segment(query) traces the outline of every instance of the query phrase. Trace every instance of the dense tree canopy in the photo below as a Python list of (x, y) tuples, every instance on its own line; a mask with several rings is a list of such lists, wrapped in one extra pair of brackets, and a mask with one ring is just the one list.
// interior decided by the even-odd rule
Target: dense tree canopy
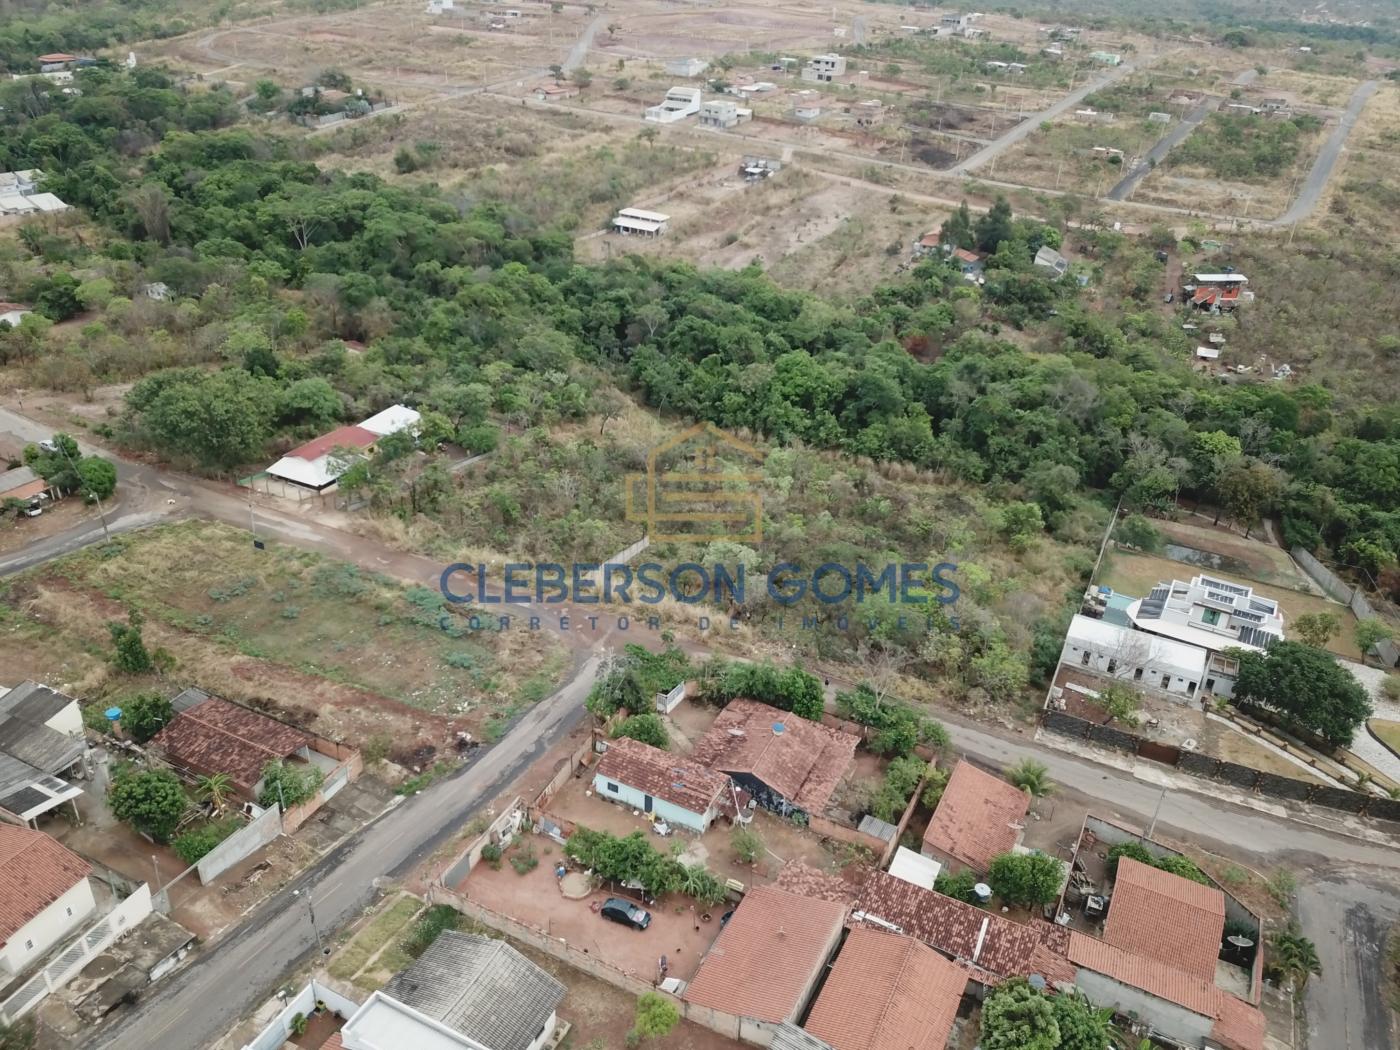
[(1276, 712), (1295, 724), (1318, 734), (1335, 746), (1344, 746), (1350, 743), (1355, 731), (1371, 714), (1371, 705), (1366, 691), (1351, 673), (1329, 653), (1300, 642), (1281, 641), (1263, 653), (1234, 650), (1240, 665), (1234, 691), (1235, 700), (1259, 705)]

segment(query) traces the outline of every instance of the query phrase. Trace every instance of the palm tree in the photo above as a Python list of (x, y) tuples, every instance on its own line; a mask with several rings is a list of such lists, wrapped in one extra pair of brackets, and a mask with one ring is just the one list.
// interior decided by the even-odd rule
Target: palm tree
[(1041, 798), (1051, 793), (1055, 786), (1048, 776), (1048, 767), (1042, 763), (1027, 757), (1006, 771), (1006, 777), (1008, 781), (1025, 792), (1033, 798)]
[(223, 811), (233, 790), (233, 784), (229, 774), (220, 772), (209, 775), (200, 776), (196, 783), (196, 790), (199, 797), (209, 802), (216, 813)]
[(1288, 928), (1275, 934), (1269, 943), (1273, 954), (1272, 967), (1283, 976), (1287, 977), (1297, 993), (1303, 990), (1310, 976), (1321, 976), (1322, 968), (1315, 946), (1311, 940), (1301, 935), (1296, 925), (1291, 924)]

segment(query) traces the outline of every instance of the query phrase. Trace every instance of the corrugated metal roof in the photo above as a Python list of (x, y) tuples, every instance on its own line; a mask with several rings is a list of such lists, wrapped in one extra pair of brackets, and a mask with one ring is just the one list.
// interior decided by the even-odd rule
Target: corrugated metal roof
[(502, 940), (447, 930), (440, 934), (418, 960), (394, 977), (384, 989), (384, 994), (493, 1050), (528, 1050), (565, 995), (565, 986)]

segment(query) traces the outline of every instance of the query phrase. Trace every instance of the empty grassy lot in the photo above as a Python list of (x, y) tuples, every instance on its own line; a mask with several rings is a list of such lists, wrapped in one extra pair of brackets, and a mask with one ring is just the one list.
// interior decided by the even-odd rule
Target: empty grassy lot
[[(444, 733), (461, 728), (489, 737), (503, 729), (503, 720), (549, 694), (557, 684), (568, 661), (550, 636), (524, 631), (474, 632), (446, 610), (439, 594), (424, 588), (405, 588), (396, 582), (320, 556), (275, 545), (257, 552), (243, 531), (208, 523), (188, 522), (124, 535), (111, 544), (70, 555), (7, 583), (0, 593), (0, 666), (8, 667), (22, 649), (25, 674), (71, 685), (84, 699), (113, 699), (150, 687), (167, 693), (192, 683), (236, 699), (266, 702), (323, 733), (358, 741), (386, 733), (398, 745), (424, 729), (440, 745)], [(162, 680), (133, 679), (110, 669), (107, 622), (124, 619), (134, 609), (144, 615), (147, 646), (166, 648), (176, 663)]]

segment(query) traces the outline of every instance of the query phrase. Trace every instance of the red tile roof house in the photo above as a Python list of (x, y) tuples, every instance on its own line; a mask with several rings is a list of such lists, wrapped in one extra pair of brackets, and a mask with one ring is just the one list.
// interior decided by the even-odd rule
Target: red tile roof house
[(728, 1036), (766, 1044), (777, 1026), (798, 1019), (811, 999), (843, 930), (847, 907), (840, 903), (806, 898), (771, 886), (758, 886), (747, 893), (706, 954), (684, 993), (687, 1017), (697, 1020), (697, 1010), (710, 1013), (702, 1022)]
[(857, 892), (852, 920), (885, 929), (893, 928), (926, 944), (958, 964), (970, 979), (990, 988), (1008, 978), (1040, 975), (1049, 985), (1074, 983), (1076, 970), (1065, 957), (1069, 932), (1062, 927), (1039, 920), (1024, 924), (895, 877), (883, 871), (873, 871)]
[(867, 927), (852, 928), (803, 1027), (835, 1050), (945, 1050), (967, 981), (966, 972), (914, 938)]
[(652, 817), (702, 834), (722, 811), (733, 812), (731, 783), (727, 776), (686, 759), (635, 740), (621, 738), (610, 742), (596, 769), (593, 786), (599, 797), (638, 809)]
[(1224, 893), (1126, 857), (1120, 858), (1102, 940), (1072, 931), (1067, 956), (1080, 970), (1075, 982), (1094, 1003), (1138, 1016), (1161, 1033), (1188, 1045), (1210, 1045), (1232, 1050), (1263, 1050), (1265, 1021), (1260, 1010), (1215, 983), (1225, 919)]
[(42, 958), (47, 951), (63, 940), (96, 910), (96, 904), (88, 878), (91, 868), (89, 863), (41, 831), (0, 822), (0, 903), (0, 979), (15, 976)]
[(261, 789), (263, 770), (269, 763), (298, 757), (309, 760), (312, 740), (308, 735), (286, 724), (220, 698), (198, 694), (203, 698), (181, 711), (178, 697), (176, 703), (177, 715), (150, 743), (172, 766), (197, 776), (224, 773), (230, 777), (239, 793), (254, 801)]
[(796, 813), (821, 814), (851, 763), (859, 740), (856, 736), (748, 699), (737, 699), (728, 704), (690, 754), (691, 760), (729, 775), (739, 787), (749, 792), (759, 805), (785, 816)]
[(964, 761), (959, 761), (954, 769), (923, 838), (921, 854), (939, 861), (951, 872), (968, 868), (980, 875), (985, 874), (993, 858), (1014, 848), (1021, 839), (1031, 799), (1024, 791)]

